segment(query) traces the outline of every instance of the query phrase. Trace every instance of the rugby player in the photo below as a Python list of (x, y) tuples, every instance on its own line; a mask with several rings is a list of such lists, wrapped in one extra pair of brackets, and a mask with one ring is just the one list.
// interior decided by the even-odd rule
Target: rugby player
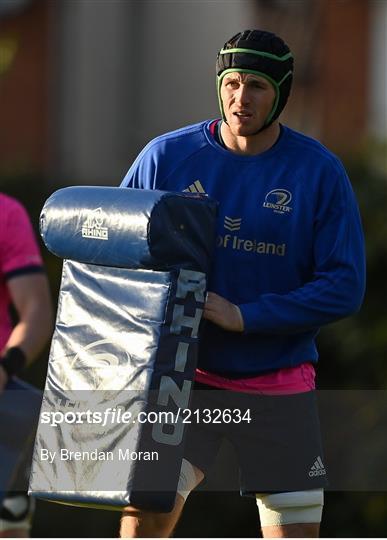
[[(315, 370), (318, 357), (315, 340), (320, 327), (354, 314), (361, 306), (365, 284), (364, 241), (357, 203), (349, 180), (340, 160), (319, 142), (280, 123), (279, 117), (287, 102), (293, 78), (293, 55), (282, 39), (272, 33), (259, 30), (245, 30), (228, 40), (218, 54), (216, 64), (217, 84), (221, 118), (209, 120), (162, 135), (151, 141), (138, 156), (121, 184), (126, 187), (207, 194), (219, 202), (216, 246), (204, 316), (196, 381), (207, 397), (193, 398), (193, 408), (237, 408), (245, 394), (254, 421), (249, 424), (192, 424), (189, 428), (175, 508), (168, 514), (145, 512), (129, 506), (125, 511), (121, 523), (121, 537), (167, 537), (171, 535), (188, 495), (207, 474), (224, 435), (233, 443), (239, 460), (242, 495), (256, 497), (263, 537), (318, 537), (323, 507), (323, 491), (327, 481), (315, 395)], [(221, 398), (215, 397), (214, 389), (222, 389)]]
[[(0, 192), (0, 397), (10, 377), (20, 374), (25, 366), (34, 360), (47, 342), (52, 330), (52, 309), (48, 281), (44, 271), (42, 260), (29, 218), (23, 206), (15, 199)], [(29, 537), (32, 514), (32, 504), (26, 493), (13, 491), (7, 494), (0, 507), (0, 537)], [(18, 318), (17, 324), (13, 326), (10, 311), (11, 303), (14, 307)]]

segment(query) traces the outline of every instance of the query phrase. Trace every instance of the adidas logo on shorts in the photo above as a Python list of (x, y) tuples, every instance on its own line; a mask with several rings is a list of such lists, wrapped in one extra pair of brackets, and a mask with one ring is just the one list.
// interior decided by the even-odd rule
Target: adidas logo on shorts
[(311, 468), (309, 472), (309, 477), (323, 476), (326, 475), (326, 471), (320, 456), (319, 455)]

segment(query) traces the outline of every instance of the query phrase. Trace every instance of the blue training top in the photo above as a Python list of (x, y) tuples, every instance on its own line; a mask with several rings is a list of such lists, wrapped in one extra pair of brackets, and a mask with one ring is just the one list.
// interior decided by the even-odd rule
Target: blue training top
[(235, 378), (252, 376), (309, 361), (316, 362), (318, 357), (315, 340), (319, 327), (355, 313), (361, 305), (365, 286), (365, 259), (363, 234), (356, 200), (349, 180), (339, 159), (318, 142), (283, 125), (277, 142), (268, 150), (256, 156), (238, 155), (224, 148), (216, 142), (209, 130), (210, 120), (154, 138), (140, 153), (120, 186), (125, 187), (179, 191), (204, 192), (219, 202), (216, 250), (208, 289), (239, 305), (244, 321), (244, 334), (226, 331), (207, 321), (203, 326), (198, 366), (208, 371)]

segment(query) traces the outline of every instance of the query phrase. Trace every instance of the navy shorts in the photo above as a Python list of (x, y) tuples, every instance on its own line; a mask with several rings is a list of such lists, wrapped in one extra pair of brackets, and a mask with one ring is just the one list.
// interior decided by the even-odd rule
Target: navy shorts
[[(214, 463), (223, 439), (228, 439), (235, 451), (238, 463), (241, 494), (250, 495), (258, 493), (297, 491), (327, 487), (328, 482), (323, 453), (317, 405), (316, 393), (312, 391), (290, 395), (271, 396), (259, 394), (250, 394), (218, 389), (195, 382), (191, 403), (191, 414), (188, 419), (184, 458), (207, 474)], [(224, 474), (228, 474), (226, 467)]]

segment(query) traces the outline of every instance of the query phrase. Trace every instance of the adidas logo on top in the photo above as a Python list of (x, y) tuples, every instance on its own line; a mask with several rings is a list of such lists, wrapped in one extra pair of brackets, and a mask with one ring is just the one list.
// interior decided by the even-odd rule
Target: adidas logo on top
[(242, 219), (240, 218), (233, 218), (226, 216), (225, 215), (224, 224), (224, 228), (231, 231), (235, 231), (240, 230)]
[(309, 476), (312, 477), (321, 476), (326, 475), (326, 471), (320, 456), (319, 455), (311, 468), (309, 472)]
[(185, 189), (184, 188), (183, 192), (197, 193), (200, 193), (205, 194), (205, 191), (200, 181), (201, 180), (197, 180)]

